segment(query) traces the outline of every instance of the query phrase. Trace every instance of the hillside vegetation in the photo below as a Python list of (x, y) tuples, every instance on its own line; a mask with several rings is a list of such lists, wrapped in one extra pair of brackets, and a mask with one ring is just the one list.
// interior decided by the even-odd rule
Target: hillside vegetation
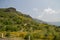
[(0, 37), (2, 37), (2, 33), (3, 33), (3, 37), (22, 37), (24, 39), (28, 40), (30, 35), (30, 39), (33, 40), (41, 39), (44, 40), (60, 40), (60, 27), (54, 26), (55, 25), (50, 25), (46, 23), (39, 23), (34, 20), (33, 19), (31, 16), (24, 14), (20, 12), (16, 11), (16, 9), (12, 7), (8, 8), (0, 8)]

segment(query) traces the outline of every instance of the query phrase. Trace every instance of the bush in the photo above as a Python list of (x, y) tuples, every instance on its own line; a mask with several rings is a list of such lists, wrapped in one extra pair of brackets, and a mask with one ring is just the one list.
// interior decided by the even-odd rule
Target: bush
[(10, 33), (8, 31), (5, 36), (8, 37), (10, 37)]
[(27, 34), (24, 38), (26, 40), (28, 40), (30, 37), (30, 40), (33, 40), (33, 36), (31, 34)]
[(13, 26), (6, 26), (5, 31), (9, 31), (13, 32), (14, 31), (18, 31), (18, 28)]

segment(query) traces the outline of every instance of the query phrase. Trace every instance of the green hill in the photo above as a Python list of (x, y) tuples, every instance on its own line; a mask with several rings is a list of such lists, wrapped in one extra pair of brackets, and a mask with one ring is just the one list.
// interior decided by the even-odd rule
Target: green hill
[(28, 39), (28, 35), (30, 35), (31, 39), (31, 40), (34, 39), (41, 39), (46, 40), (44, 39), (49, 40), (59, 40), (60, 38), (60, 27), (58, 28), (57, 26), (51, 25), (44, 23), (39, 23), (34, 20), (33, 19), (31, 16), (27, 15), (17, 11), (15, 8), (11, 7), (9, 8), (0, 8), (0, 36), (1, 38), (1, 33), (3, 33), (4, 37), (21, 37), (25, 39)]

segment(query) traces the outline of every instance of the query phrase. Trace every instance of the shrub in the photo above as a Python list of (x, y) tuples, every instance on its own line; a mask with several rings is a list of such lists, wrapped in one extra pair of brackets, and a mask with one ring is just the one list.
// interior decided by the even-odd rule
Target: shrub
[(23, 38), (26, 40), (33, 40), (33, 38), (32, 34), (28, 34)]
[(5, 36), (8, 37), (10, 37), (10, 33), (8, 31)]

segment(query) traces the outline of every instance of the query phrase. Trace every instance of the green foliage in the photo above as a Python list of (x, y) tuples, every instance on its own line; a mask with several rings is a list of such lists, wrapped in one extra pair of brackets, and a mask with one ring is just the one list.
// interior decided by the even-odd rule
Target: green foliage
[(18, 31), (18, 28), (13, 26), (6, 26), (5, 31), (12, 31), (10, 32), (14, 31)]
[(10, 37), (10, 33), (8, 31), (5, 36), (8, 37)]
[(24, 38), (26, 40), (30, 40), (28, 39), (33, 40), (33, 36), (31, 34), (27, 34)]

